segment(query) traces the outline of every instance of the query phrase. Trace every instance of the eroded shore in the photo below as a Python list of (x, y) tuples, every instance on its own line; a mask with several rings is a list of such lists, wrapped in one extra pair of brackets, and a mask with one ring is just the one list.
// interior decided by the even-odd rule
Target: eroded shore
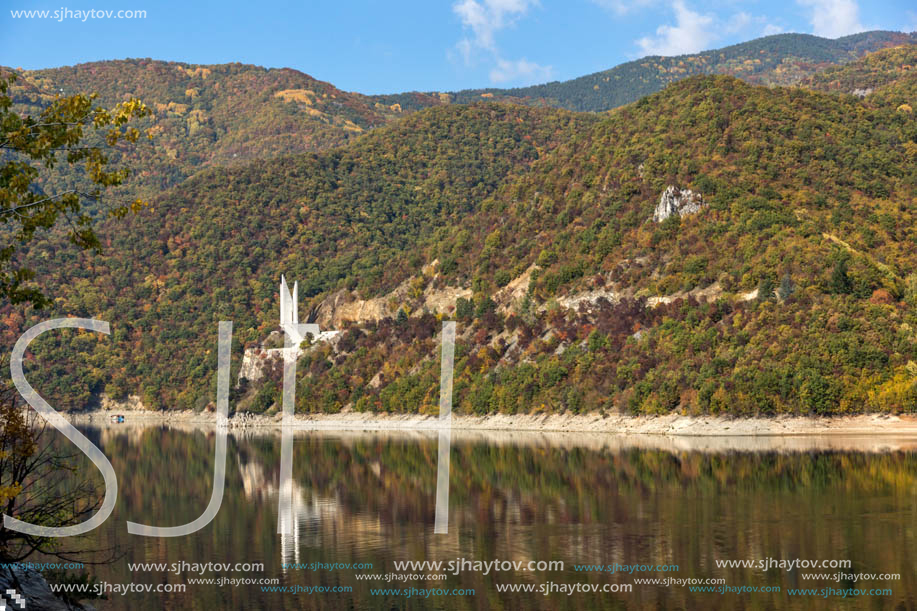
[[(846, 435), (917, 435), (917, 416), (874, 414), (822, 418), (783, 416), (768, 418), (733, 418), (714, 416), (637, 416), (586, 414), (487, 415), (483, 416), (452, 415), (451, 429), (470, 431), (518, 431), (699, 436), (778, 436), (835, 434)], [(319, 414), (297, 415), (290, 426), (298, 430), (419, 430), (440, 428), (439, 417), (414, 414), (392, 414), (344, 412), (337, 414)], [(91, 412), (63, 414), (72, 422), (86, 424), (108, 423), (115, 414), (122, 415), (125, 423), (215, 424), (216, 418), (213, 412), (127, 410), (123, 411), (99, 410)], [(230, 418), (229, 426), (233, 428), (280, 428), (283, 422), (280, 414), (270, 416), (237, 414)]]

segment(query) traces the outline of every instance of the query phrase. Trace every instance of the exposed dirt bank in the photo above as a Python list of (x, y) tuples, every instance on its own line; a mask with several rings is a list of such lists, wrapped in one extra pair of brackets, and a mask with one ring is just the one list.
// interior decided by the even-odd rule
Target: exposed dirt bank
[[(455, 430), (562, 432), (696, 436), (771, 436), (836, 434), (851, 435), (917, 435), (917, 417), (874, 414), (826, 418), (780, 416), (773, 418), (733, 418), (706, 416), (698, 417), (675, 415), (658, 416), (587, 415), (510, 415), (497, 414), (484, 416), (453, 415), (451, 426)], [(439, 427), (438, 417), (409, 414), (398, 415), (351, 412), (337, 414), (297, 415), (290, 426), (299, 430), (409, 430), (435, 429)], [(117, 411), (101, 410), (87, 413), (63, 414), (74, 423), (108, 423), (114, 413), (123, 415), (126, 423), (214, 424), (214, 413), (175, 412), (134, 410)], [(237, 414), (228, 421), (232, 428), (281, 427), (281, 416), (257, 416)]]

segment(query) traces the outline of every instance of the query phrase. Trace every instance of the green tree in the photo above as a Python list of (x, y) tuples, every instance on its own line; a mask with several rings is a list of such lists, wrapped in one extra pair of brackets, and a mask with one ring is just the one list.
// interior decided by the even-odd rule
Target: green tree
[(853, 286), (848, 274), (848, 256), (845, 254), (838, 258), (833, 268), (829, 285), (831, 292), (838, 294), (850, 294), (853, 290)]
[[(56, 98), (36, 116), (22, 115), (15, 109), (12, 88), (16, 75), (0, 76), (0, 232), (4, 237), (0, 253), (0, 300), (42, 307), (50, 302), (31, 282), (35, 274), (16, 259), (17, 251), (32, 241), (38, 231), (53, 228), (62, 216), (68, 223), (67, 236), (78, 247), (100, 250), (100, 243), (92, 228), (93, 213), (103, 208), (102, 194), (105, 189), (122, 184), (129, 174), (127, 168), (109, 169), (107, 150), (124, 142), (135, 143), (142, 133), (127, 123), (150, 113), (140, 101), (132, 99), (107, 109), (94, 105), (95, 96), (82, 94)], [(98, 492), (89, 479), (73, 484), (62, 480), (75, 469), (74, 456), (61, 455), (50, 446), (46, 427), (38, 422), (35, 412), (25, 410), (10, 387), (0, 385), (0, 502), (5, 514), (27, 522), (46, 525), (65, 525), (81, 522), (100, 505)], [(24, 559), (35, 552), (63, 555), (69, 552), (53, 539), (28, 535), (0, 527), (0, 560), (11, 561)], [(60, 163), (73, 168), (72, 189), (48, 193), (40, 169), (49, 171)], [(128, 204), (106, 207), (110, 215), (121, 216), (144, 205), (140, 199)]]
[(776, 288), (776, 285), (773, 278), (770, 274), (766, 274), (759, 279), (758, 290), (758, 301), (774, 301), (774, 292)]
[(795, 290), (795, 286), (790, 275), (788, 274), (784, 274), (781, 280), (780, 286), (777, 290), (778, 297), (782, 301), (786, 300)]
[[(5, 244), (0, 250), (0, 297), (15, 303), (31, 302), (37, 308), (49, 304), (47, 299), (31, 282), (35, 272), (20, 265), (16, 259), (17, 250), (31, 241), (38, 230), (51, 228), (63, 216), (69, 225), (68, 236), (73, 243), (83, 248), (99, 250), (100, 244), (92, 228), (92, 217), (84, 205), (88, 202), (100, 203), (104, 189), (122, 184), (129, 174), (128, 168), (108, 169), (109, 158), (105, 150), (123, 142), (134, 143), (142, 136), (139, 129), (126, 125), (132, 120), (149, 114), (147, 107), (134, 98), (108, 109), (95, 105), (95, 95), (80, 94), (57, 98), (36, 116), (22, 116), (15, 110), (11, 88), (15, 80), (15, 74), (0, 78), (0, 150), (3, 160), (0, 164), (0, 229), (5, 235)], [(41, 187), (40, 168), (51, 169), (60, 163), (83, 169), (78, 183), (86, 185), (55, 193), (46, 193)], [(131, 203), (109, 207), (109, 215), (121, 216), (144, 205), (139, 199)], [(99, 132), (104, 145), (87, 144), (91, 132)]]
[(474, 313), (474, 306), (471, 301), (463, 297), (459, 297), (456, 302), (456, 307), (455, 314), (457, 319), (460, 320), (466, 321), (471, 319)]

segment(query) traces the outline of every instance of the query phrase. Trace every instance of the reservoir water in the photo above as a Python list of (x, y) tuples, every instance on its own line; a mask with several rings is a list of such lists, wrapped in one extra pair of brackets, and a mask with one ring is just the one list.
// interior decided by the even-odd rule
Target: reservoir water
[[(214, 521), (191, 536), (151, 539), (128, 534), (125, 520), (160, 526), (182, 525), (203, 513), (212, 492), (215, 432), (212, 428), (113, 425), (81, 428), (110, 458), (119, 479), (118, 503), (111, 518), (89, 536), (73, 543), (79, 560), (115, 559), (86, 569), (98, 582), (147, 584), (169, 590), (184, 583), (185, 592), (108, 593), (108, 600), (90, 601), (99, 609), (718, 609), (913, 609), (917, 604), (917, 440), (882, 437), (726, 437), (694, 438), (565, 434), (453, 432), (450, 456), (448, 534), (434, 534), (438, 438), (423, 432), (297, 432), (294, 439), (292, 534), (278, 535), (278, 491), (281, 441), (278, 430), (229, 433), (224, 500)], [(442, 567), (395, 565), (407, 561), (441, 561)], [(826, 564), (802, 569), (802, 561)]]

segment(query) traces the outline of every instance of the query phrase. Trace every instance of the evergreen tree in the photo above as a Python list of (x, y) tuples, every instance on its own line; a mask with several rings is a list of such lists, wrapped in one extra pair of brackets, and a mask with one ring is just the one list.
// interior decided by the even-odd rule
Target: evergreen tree
[(852, 293), (852, 284), (848, 274), (848, 258), (846, 255), (838, 258), (832, 271), (829, 287), (831, 291), (836, 294), (848, 294)]

